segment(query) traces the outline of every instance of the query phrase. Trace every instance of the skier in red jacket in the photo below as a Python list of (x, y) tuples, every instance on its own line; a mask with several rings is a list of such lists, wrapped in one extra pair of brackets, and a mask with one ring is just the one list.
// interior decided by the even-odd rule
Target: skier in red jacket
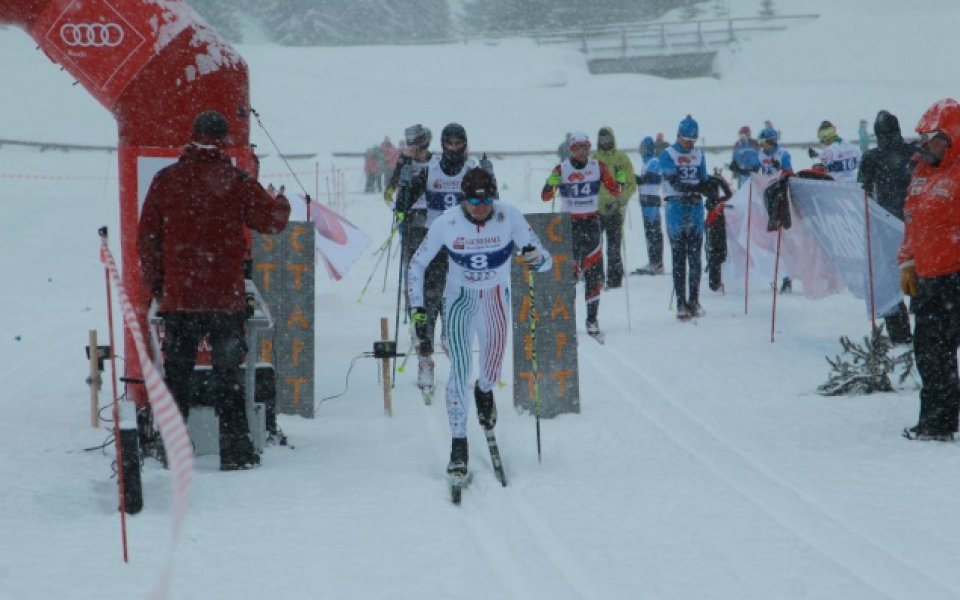
[(950, 441), (957, 431), (960, 414), (960, 377), (958, 371), (957, 351), (960, 346), (960, 218), (960, 105), (952, 98), (937, 102), (926, 111), (915, 129), (921, 136), (921, 144), (904, 207), (905, 229), (899, 256), (902, 291), (913, 298), (912, 307), (916, 318), (914, 338), (915, 357), (921, 380), (919, 421), (916, 426), (904, 430), (904, 436), (910, 439)]
[(151, 184), (141, 211), (137, 242), (143, 283), (158, 303), (158, 312), (164, 319), (165, 378), (184, 418), (188, 418), (192, 376), (199, 342), (206, 334), (211, 345), (213, 373), (212, 392), (220, 423), (220, 470), (246, 469), (260, 462), (251, 441), (245, 415), (240, 366), (245, 347), (244, 330), (247, 306), (244, 287), (245, 227), (264, 233), (280, 233), (287, 223), (291, 207), (283, 195), (272, 196), (253, 178), (233, 166), (225, 150), (229, 143), (227, 120), (219, 113), (207, 110), (195, 118), (192, 140), (184, 149), (178, 161), (158, 172)]

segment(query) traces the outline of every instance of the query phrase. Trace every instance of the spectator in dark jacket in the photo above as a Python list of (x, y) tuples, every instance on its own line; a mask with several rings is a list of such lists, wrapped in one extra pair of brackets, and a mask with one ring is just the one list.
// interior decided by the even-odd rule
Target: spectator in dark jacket
[[(867, 194), (881, 206), (902, 221), (904, 217), (904, 204), (915, 164), (914, 157), (918, 150), (915, 145), (904, 141), (897, 117), (883, 109), (877, 114), (873, 129), (877, 139), (877, 147), (866, 151), (862, 157), (859, 178)], [(884, 316), (887, 332), (893, 345), (912, 343), (912, 337), (908, 309), (902, 301), (893, 311)]]
[(184, 418), (188, 418), (192, 376), (199, 342), (206, 335), (211, 346), (213, 372), (212, 395), (218, 411), (220, 427), (220, 469), (227, 470), (248, 468), (260, 462), (251, 442), (245, 414), (240, 365), (245, 350), (244, 333), (247, 306), (244, 285), (244, 259), (247, 249), (245, 227), (265, 233), (279, 233), (286, 225), (291, 207), (282, 193), (274, 198), (257, 181), (233, 166), (225, 150), (229, 143), (227, 120), (214, 110), (196, 116), (192, 142), (185, 147), (178, 162), (160, 171), (151, 184), (141, 211), (137, 242), (143, 283), (158, 303), (158, 312), (164, 319), (165, 378)]

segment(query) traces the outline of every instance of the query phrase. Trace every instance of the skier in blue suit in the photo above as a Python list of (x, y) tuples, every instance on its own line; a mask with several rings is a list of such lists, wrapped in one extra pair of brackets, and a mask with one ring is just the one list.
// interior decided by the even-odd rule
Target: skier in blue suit
[(679, 124), (676, 143), (665, 149), (659, 156), (659, 165), (664, 181), (664, 193), (666, 204), (665, 217), (673, 258), (672, 268), (674, 288), (677, 301), (677, 318), (683, 320), (702, 315), (703, 311), (699, 302), (699, 290), (702, 268), (701, 256), (703, 241), (705, 212), (702, 191), (709, 178), (704, 154), (701, 149), (695, 147), (699, 134), (699, 124), (688, 114)]
[(655, 275), (664, 274), (663, 255), (663, 235), (661, 223), (662, 185), (662, 177), (660, 171), (659, 160), (655, 152), (655, 143), (652, 137), (648, 136), (642, 140), (639, 151), (643, 163), (640, 172), (636, 177), (639, 192), (638, 196), (642, 214), (648, 259), (648, 264), (644, 267), (635, 270), (634, 274)]

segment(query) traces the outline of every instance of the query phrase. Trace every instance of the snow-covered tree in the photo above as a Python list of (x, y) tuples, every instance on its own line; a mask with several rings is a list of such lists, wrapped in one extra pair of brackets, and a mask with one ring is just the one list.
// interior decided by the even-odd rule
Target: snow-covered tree
[(865, 337), (861, 346), (846, 336), (839, 338), (843, 353), (833, 358), (825, 357), (831, 368), (828, 381), (818, 387), (818, 392), (822, 395), (856, 395), (877, 392), (894, 391), (889, 376), (900, 368), (898, 383), (903, 384), (913, 369), (914, 359), (912, 349), (899, 354), (891, 353), (892, 347), (889, 337), (885, 335), (882, 326), (873, 329), (871, 337)]

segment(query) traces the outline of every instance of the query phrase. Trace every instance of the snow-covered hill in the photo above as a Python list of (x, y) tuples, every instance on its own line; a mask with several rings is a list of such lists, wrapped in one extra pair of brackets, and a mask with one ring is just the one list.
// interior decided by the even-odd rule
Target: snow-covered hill
[[(503, 490), (493, 478), (475, 422), (470, 427), (475, 480), (458, 509), (448, 502), (443, 476), (450, 440), (442, 402), (425, 408), (408, 373), (396, 384), (394, 418), (383, 417), (374, 362), (358, 361), (344, 396), (320, 405), (315, 420), (280, 419), (296, 449), (270, 447), (256, 471), (220, 474), (214, 457), (200, 457), (185, 532), (175, 557), (172, 598), (490, 598), (945, 599), (960, 598), (960, 526), (951, 518), (960, 486), (952, 482), (957, 446), (905, 442), (898, 431), (916, 420), (917, 390), (854, 399), (816, 396), (841, 333), (859, 337), (867, 332), (862, 303), (845, 294), (814, 302), (797, 295), (779, 298), (776, 343), (769, 342), (771, 296), (765, 282), (756, 282), (747, 316), (739, 292), (704, 297), (707, 314), (696, 326), (679, 325), (669, 310), (669, 278), (629, 278), (628, 287), (603, 294), (601, 314), (607, 345), (580, 339), (581, 414), (543, 422), (544, 462), (537, 464), (533, 419), (510, 410), (510, 386), (495, 390), (502, 411), (498, 432), (511, 486)], [(908, 9), (898, 0), (808, 0), (789, 9), (820, 14), (820, 19), (751, 41), (724, 57), (721, 79), (670, 81), (638, 76), (589, 77), (579, 54), (518, 41), (445, 47), (314, 49), (253, 45), (239, 48), (251, 67), (253, 103), (284, 152), (317, 152), (318, 158), (293, 162), (297, 170), (330, 167), (334, 150), (360, 150), (419, 121), (438, 131), (450, 120), (465, 124), (473, 148), (534, 149), (555, 147), (566, 131), (612, 125), (623, 147), (660, 130), (669, 136), (687, 112), (697, 117), (706, 143), (732, 142), (740, 125), (773, 120), (789, 142), (811, 139), (820, 120), (832, 119), (846, 137), (881, 108), (893, 111), (908, 131), (929, 103), (957, 92), (960, 9), (953, 0), (929, 0)], [(109, 452), (89, 451), (109, 434), (88, 426), (85, 346), (89, 328), (107, 333), (103, 271), (97, 260), (97, 226), (118, 227), (115, 154), (42, 152), (0, 147), (0, 532), (0, 598), (145, 598), (170, 547), (169, 475), (151, 460), (145, 465), (146, 508), (129, 521), (131, 563), (122, 564)], [(0, 137), (101, 144), (115, 142), (113, 118), (44, 58), (22, 31), (0, 28), (2, 126)], [(357, 298), (375, 263), (371, 252), (338, 284), (322, 278), (317, 284), (317, 396), (341, 392), (350, 360), (380, 335), (378, 319), (394, 313), (395, 288)], [(359, 161), (338, 160), (347, 173), (347, 216), (378, 241), (386, 239), (390, 218), (378, 195), (363, 195)], [(549, 159), (496, 161), (508, 199), (530, 213), (544, 209), (534, 197)], [(628, 268), (647, 262), (635, 202), (627, 226)], [(261, 168), (277, 183), (294, 184), (274, 155)], [(254, 128), (258, 147), (275, 155), (262, 131)], [(727, 2), (752, 12), (756, 2)], [(446, 362), (439, 360), (438, 379), (444, 383)]]

